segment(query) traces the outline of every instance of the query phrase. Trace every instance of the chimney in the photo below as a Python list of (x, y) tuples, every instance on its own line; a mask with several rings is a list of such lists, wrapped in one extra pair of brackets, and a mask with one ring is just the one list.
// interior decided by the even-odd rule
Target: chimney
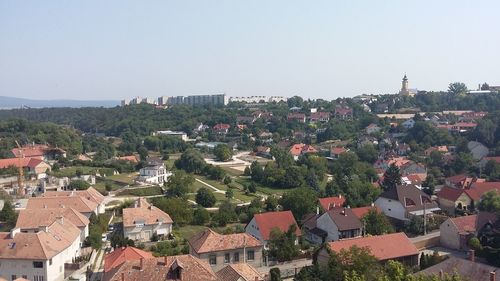
[(496, 273), (497, 272), (494, 271), (490, 272), (489, 277), (490, 275), (490, 281), (496, 281)]
[(317, 206), (316, 210), (316, 214), (319, 215), (320, 211), (319, 206)]
[(259, 277), (257, 276), (256, 275), (254, 280), (256, 281), (259, 281)]
[(444, 276), (444, 274), (442, 268), (439, 272), (439, 280), (442, 280)]
[(474, 250), (470, 250), (469, 253), (469, 257), (470, 261), (475, 262), (475, 252)]
[(346, 216), (347, 216), (346, 209), (345, 207), (342, 212), (343, 215)]
[(140, 258), (140, 269), (141, 271), (144, 270), (144, 258)]
[(59, 216), (56, 218), (58, 222), (62, 225), (64, 225), (64, 217), (63, 216)]
[(21, 232), (21, 229), (19, 228), (13, 228), (10, 233), (10, 238), (13, 239), (14, 239), (14, 238), (16, 234)]
[(374, 207), (374, 202), (372, 202), (371, 205), (371, 207)]
[(123, 271), (121, 274), (121, 281), (125, 281), (125, 274)]
[(48, 232), (48, 226), (42, 226), (44, 225), (40, 226), (39, 227), (39, 231)]
[(168, 257), (166, 256), (164, 256), (164, 264), (167, 265), (168, 261)]

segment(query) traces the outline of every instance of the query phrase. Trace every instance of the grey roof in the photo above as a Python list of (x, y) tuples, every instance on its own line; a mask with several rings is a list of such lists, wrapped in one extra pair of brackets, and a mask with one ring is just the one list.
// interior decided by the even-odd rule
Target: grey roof
[(381, 197), (394, 200), (401, 202), (408, 212), (412, 212), (422, 210), (425, 208), (423, 202), (425, 201), (425, 207), (428, 210), (438, 208), (438, 204), (435, 202), (433, 202), (429, 196), (414, 185), (400, 185), (395, 188), (389, 189), (383, 192), (380, 196)]
[(362, 223), (350, 208), (333, 208), (327, 212), (330, 217), (335, 224), (336, 224), (340, 232), (341, 231), (355, 229), (361, 229), (363, 225), (362, 224)]
[(490, 280), (490, 272), (496, 271), (496, 276), (495, 280), (500, 281), (500, 268), (495, 267), (488, 265), (464, 259), (453, 257), (449, 257), (449, 258), (440, 263), (430, 267), (426, 269), (416, 273), (415, 275), (438, 275), (441, 271), (446, 274), (451, 275), (455, 273), (460, 275), (468, 280)]

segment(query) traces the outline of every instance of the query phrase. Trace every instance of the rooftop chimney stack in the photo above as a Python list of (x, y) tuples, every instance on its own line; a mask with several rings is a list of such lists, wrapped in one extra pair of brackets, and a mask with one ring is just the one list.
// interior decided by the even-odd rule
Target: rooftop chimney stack
[(19, 228), (13, 228), (10, 233), (10, 238), (13, 239), (14, 239), (15, 235), (21, 232), (21, 229)]
[(123, 271), (121, 274), (121, 281), (125, 281), (125, 274)]
[(144, 258), (140, 258), (140, 269), (141, 271), (144, 270)]
[(166, 266), (168, 262), (168, 258), (166, 255), (164, 258), (164, 263)]
[(470, 261), (475, 262), (475, 252), (474, 250), (470, 250), (469, 253), (469, 257)]
[(497, 272), (494, 271), (490, 272), (490, 281), (496, 281), (496, 273)]

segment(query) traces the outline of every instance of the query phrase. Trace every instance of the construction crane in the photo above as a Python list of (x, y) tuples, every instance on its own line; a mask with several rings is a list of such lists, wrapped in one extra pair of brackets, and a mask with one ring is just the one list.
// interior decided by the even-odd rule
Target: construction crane
[(19, 150), (18, 156), (17, 156), (19, 160), (18, 171), (18, 195), (22, 197), (24, 196), (24, 174), (23, 163), (24, 155), (23, 150), (18, 141), (16, 140), (15, 142)]

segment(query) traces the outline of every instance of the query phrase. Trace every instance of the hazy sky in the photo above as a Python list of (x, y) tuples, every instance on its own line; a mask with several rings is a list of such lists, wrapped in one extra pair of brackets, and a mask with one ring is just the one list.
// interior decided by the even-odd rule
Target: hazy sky
[(184, 95), (224, 92), (230, 96), (267, 95), (299, 95), (310, 98), (332, 98), (368, 93), (396, 93), (399, 89), (402, 76), (407, 72), (411, 88), (430, 90), (446, 89), (449, 82), (460, 81), (475, 89), (481, 81), (500, 86), (500, 1), (425, 0), (415, 1), (389, 0), (345, 1), (239, 0), (118, 1), (40, 1), (0, 0), (0, 95), (35, 98), (114, 99), (136, 96)]

